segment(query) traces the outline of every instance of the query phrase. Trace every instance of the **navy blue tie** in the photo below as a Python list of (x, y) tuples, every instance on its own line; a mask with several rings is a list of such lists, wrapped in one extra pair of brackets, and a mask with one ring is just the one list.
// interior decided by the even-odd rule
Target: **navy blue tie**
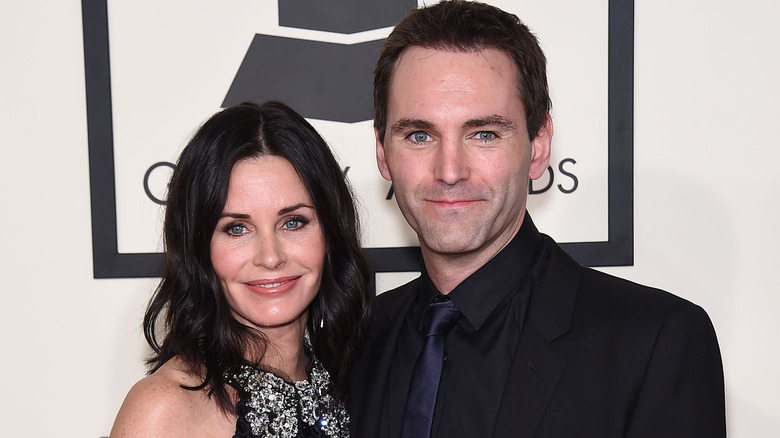
[(461, 314), (453, 302), (449, 298), (445, 301), (433, 302), (428, 306), (429, 323), (423, 348), (415, 364), (403, 420), (401, 438), (426, 438), (430, 436), (434, 411), (442, 369), (444, 350), (444, 339), (446, 335), (455, 325)]

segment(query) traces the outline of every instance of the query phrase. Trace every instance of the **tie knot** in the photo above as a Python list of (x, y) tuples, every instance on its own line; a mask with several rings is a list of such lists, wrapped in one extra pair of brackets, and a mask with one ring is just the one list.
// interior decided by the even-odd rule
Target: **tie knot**
[(438, 302), (434, 301), (428, 306), (429, 320), (428, 328), (426, 336), (433, 336), (446, 335), (454, 326), (458, 320), (461, 314), (459, 310), (451, 300), (447, 300)]

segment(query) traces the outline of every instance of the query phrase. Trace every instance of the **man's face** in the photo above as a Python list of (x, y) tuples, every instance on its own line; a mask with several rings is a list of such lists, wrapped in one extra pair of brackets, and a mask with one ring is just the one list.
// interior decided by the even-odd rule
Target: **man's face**
[(535, 179), (542, 175), (548, 165), (552, 127), (549, 117), (535, 139), (528, 139), (524, 109), (516, 87), (517, 69), (510, 57), (503, 52), (494, 49), (465, 53), (410, 47), (400, 56), (393, 74), (389, 93), (387, 129), (384, 144), (377, 137), (377, 161), (382, 176), (392, 182), (400, 210), (417, 234), (424, 253), (455, 256), (477, 253), (492, 257), (512, 238), (522, 223), (527, 197), (529, 177)]

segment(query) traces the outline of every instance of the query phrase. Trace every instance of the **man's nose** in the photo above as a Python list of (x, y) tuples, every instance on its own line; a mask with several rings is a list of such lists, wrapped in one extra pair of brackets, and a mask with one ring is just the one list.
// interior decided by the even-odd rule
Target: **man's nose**
[(437, 150), (434, 166), (434, 177), (438, 180), (450, 185), (454, 185), (460, 181), (468, 178), (469, 174), (469, 170), (468, 155), (462, 142), (454, 139), (444, 139)]

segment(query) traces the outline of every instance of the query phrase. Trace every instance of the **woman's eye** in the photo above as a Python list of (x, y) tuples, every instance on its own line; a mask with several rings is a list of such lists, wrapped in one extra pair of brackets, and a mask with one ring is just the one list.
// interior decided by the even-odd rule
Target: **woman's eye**
[(284, 229), (289, 230), (295, 230), (301, 228), (310, 222), (306, 219), (301, 217), (294, 217), (286, 220), (282, 225)]
[(227, 227), (226, 232), (231, 235), (236, 235), (236, 236), (244, 234), (246, 231), (246, 227), (242, 225), (238, 224), (234, 224)]
[(426, 132), (422, 131), (417, 131), (412, 133), (411, 133), (409, 137), (413, 142), (419, 143), (423, 143), (427, 141), (429, 141), (430, 137)]
[(294, 229), (299, 227), (300, 223), (297, 219), (289, 219), (291, 220), (287, 220), (284, 224), (285, 228), (290, 229)]

